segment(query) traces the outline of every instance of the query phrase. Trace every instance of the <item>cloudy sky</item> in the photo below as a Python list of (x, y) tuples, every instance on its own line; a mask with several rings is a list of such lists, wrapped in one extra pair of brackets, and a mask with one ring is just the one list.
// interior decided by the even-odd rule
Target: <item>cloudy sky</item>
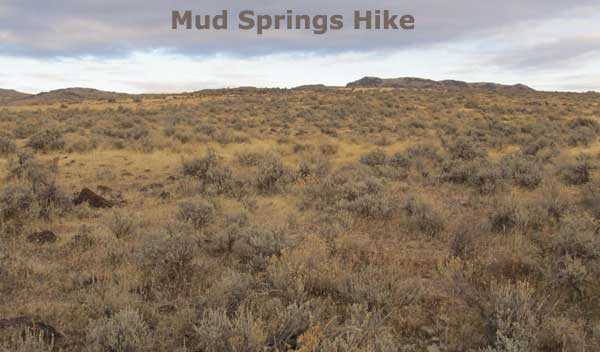
[[(226, 0), (128, 0), (0, 0), (0, 86), (31, 93), (75, 86), (127, 92), (177, 92), (211, 88), (246, 86), (285, 87), (316, 83), (342, 85), (365, 76), (395, 77), (412, 76), (435, 79), (456, 79), (468, 81), (491, 81), (503, 83), (524, 83), (541, 90), (600, 91), (600, 2), (596, 0), (506, 0), (502, 1), (430, 0), (380, 1), (337, 0), (325, 2), (321, 0), (248, 0), (243, 2)], [(344, 16), (344, 29), (319, 35), (307, 30), (271, 30), (259, 36), (253, 31), (237, 30), (237, 14), (242, 10), (253, 10), (256, 14), (283, 15), (289, 8), (295, 14)], [(353, 11), (388, 9), (397, 15), (412, 14), (416, 19), (416, 27), (413, 31), (353, 30)], [(199, 15), (220, 13), (225, 8), (229, 13), (229, 31), (171, 30), (171, 14), (173, 10), (190, 10)]]

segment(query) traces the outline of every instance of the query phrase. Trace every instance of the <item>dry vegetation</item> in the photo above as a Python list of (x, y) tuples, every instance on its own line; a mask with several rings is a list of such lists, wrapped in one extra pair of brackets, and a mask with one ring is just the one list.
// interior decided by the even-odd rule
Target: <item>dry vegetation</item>
[(600, 100), (597, 94), (499, 93), (397, 89), (247, 90), (205, 91), (194, 95), (50, 105), (0, 107), (0, 351), (354, 351), (596, 351), (600, 349), (600, 144)]

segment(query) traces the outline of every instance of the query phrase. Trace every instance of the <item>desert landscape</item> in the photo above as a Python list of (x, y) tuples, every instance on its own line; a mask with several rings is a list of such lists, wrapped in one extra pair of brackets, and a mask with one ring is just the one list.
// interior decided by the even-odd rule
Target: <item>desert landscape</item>
[(33, 95), (0, 89), (0, 351), (176, 351), (180, 352), (255, 351), (398, 351), (573, 352), (600, 351), (600, 93), (541, 92), (522, 85), (366, 77), (345, 87), (305, 86), (294, 89), (247, 88), (208, 90), (182, 94), (133, 95), (75, 88)]

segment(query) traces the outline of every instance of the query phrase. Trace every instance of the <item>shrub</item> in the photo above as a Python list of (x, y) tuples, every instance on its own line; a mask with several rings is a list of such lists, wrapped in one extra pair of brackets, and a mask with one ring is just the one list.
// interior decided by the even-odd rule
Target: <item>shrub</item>
[(567, 124), (569, 130), (567, 133), (567, 143), (572, 146), (582, 145), (586, 146), (593, 142), (600, 130), (597, 122), (593, 120), (589, 119), (581, 118), (577, 118), (569, 121)]
[(490, 224), (492, 232), (501, 233), (505, 233), (511, 231), (519, 222), (517, 205), (513, 199), (511, 198), (500, 202), (494, 206), (492, 213), (490, 216)]
[(189, 292), (193, 278), (197, 274), (193, 261), (198, 251), (196, 241), (185, 235), (166, 236), (158, 234), (145, 236), (145, 241), (139, 250), (135, 253), (136, 257), (136, 263), (142, 274), (144, 288), (144, 292), (147, 297), (152, 297), (154, 291), (165, 291), (174, 294), (185, 294)]
[[(353, 352), (366, 351), (373, 352), (377, 351), (384, 352), (390, 352), (397, 351), (397, 341), (394, 340), (391, 329), (385, 325), (386, 320), (385, 316), (382, 312), (370, 310), (365, 306), (356, 304), (350, 307), (349, 317), (338, 330), (334, 335), (322, 340), (314, 350), (319, 352), (332, 351), (344, 351)], [(306, 341), (302, 337), (301, 342)]]
[(490, 325), (495, 331), (493, 335), (495, 338), (494, 345), (495, 349), (490, 349), (490, 351), (515, 351), (522, 352), (529, 351), (533, 345), (538, 323), (538, 308), (535, 300), (533, 296), (533, 288), (527, 282), (519, 282), (516, 284), (507, 284), (505, 285), (493, 284), (490, 290), (490, 296), (492, 305), (490, 315)]
[(564, 162), (559, 168), (559, 173), (564, 182), (569, 185), (582, 185), (588, 183), (590, 180), (591, 168), (590, 157), (587, 155), (580, 155), (573, 161)]
[(417, 231), (432, 237), (437, 235), (443, 231), (445, 225), (445, 221), (442, 215), (432, 205), (417, 197), (413, 196), (408, 196), (403, 205), (402, 208), (408, 218), (408, 223), (412, 230)]
[(126, 352), (138, 352), (146, 351), (151, 345), (150, 340), (151, 336), (149, 327), (137, 310), (130, 308), (125, 308), (111, 317), (103, 318), (92, 323), (88, 333), (88, 341), (93, 351), (101, 352), (103, 351)]
[(119, 239), (131, 236), (135, 231), (136, 224), (137, 220), (135, 216), (131, 214), (120, 211), (113, 211), (109, 224), (109, 228), (115, 237)]
[(378, 150), (373, 151), (366, 154), (361, 157), (360, 160), (361, 163), (372, 167), (385, 165), (387, 157), (384, 151), (378, 149)]
[(0, 134), (0, 156), (5, 156), (16, 152), (16, 146), (15, 142), (7, 137), (1, 136)]
[(284, 165), (279, 156), (272, 154), (266, 154), (260, 160), (257, 167), (256, 184), (259, 191), (265, 193), (272, 193), (281, 190), (290, 179), (290, 172)]
[(518, 154), (513, 154), (503, 158), (500, 163), (501, 172), (504, 179), (505, 178), (511, 180), (517, 185), (526, 188), (532, 189), (537, 187), (543, 179), (543, 165), (534, 157)]
[(600, 220), (600, 183), (597, 181), (592, 181), (584, 186), (581, 192), (581, 202), (584, 207), (590, 211), (593, 217)]
[(337, 171), (337, 172), (320, 180), (316, 180), (305, 187), (304, 194), (303, 204), (312, 206), (318, 209), (333, 212), (337, 212), (341, 209), (366, 218), (388, 218), (397, 207), (396, 198), (392, 195), (385, 192), (385, 188), (382, 182), (376, 178), (369, 175), (366, 169), (349, 167)]
[(203, 228), (212, 223), (216, 217), (216, 211), (214, 205), (203, 199), (192, 201), (184, 201), (179, 203), (178, 206), (177, 218), (181, 221), (192, 223), (197, 228)]
[(460, 138), (455, 142), (447, 147), (450, 155), (453, 159), (466, 160), (473, 160), (473, 159), (485, 156), (485, 152), (484, 152), (476, 146), (474, 145), (472, 141), (469, 141), (463, 138)]
[(201, 320), (193, 327), (196, 334), (197, 342), (194, 349), (209, 352), (258, 352), (263, 350), (266, 346), (266, 334), (263, 321), (257, 318), (248, 310), (241, 306), (236, 315), (230, 318), (227, 314), (225, 310), (220, 310), (208, 309), (204, 314)]
[(47, 152), (50, 151), (61, 150), (65, 147), (65, 142), (61, 132), (55, 129), (45, 129), (31, 136), (28, 141), (27, 146), (37, 151)]
[(209, 150), (203, 158), (184, 161), (182, 165), (182, 171), (184, 175), (194, 177), (200, 181), (201, 188), (204, 193), (213, 194), (221, 194), (232, 190), (232, 173), (229, 168), (221, 166), (217, 156), (213, 151)]

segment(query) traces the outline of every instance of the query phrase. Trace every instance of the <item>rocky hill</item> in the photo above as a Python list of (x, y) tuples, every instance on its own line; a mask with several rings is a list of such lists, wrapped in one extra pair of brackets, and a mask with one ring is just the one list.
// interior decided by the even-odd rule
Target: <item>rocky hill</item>
[(427, 79), (407, 77), (388, 79), (384, 79), (376, 77), (365, 77), (361, 79), (347, 84), (347, 88), (401, 88), (424, 89), (441, 89), (445, 90), (468, 89), (474, 89), (492, 91), (532, 92), (536, 90), (522, 84), (506, 85), (486, 82), (474, 83), (470, 83), (454, 80), (446, 80), (438, 81)]

